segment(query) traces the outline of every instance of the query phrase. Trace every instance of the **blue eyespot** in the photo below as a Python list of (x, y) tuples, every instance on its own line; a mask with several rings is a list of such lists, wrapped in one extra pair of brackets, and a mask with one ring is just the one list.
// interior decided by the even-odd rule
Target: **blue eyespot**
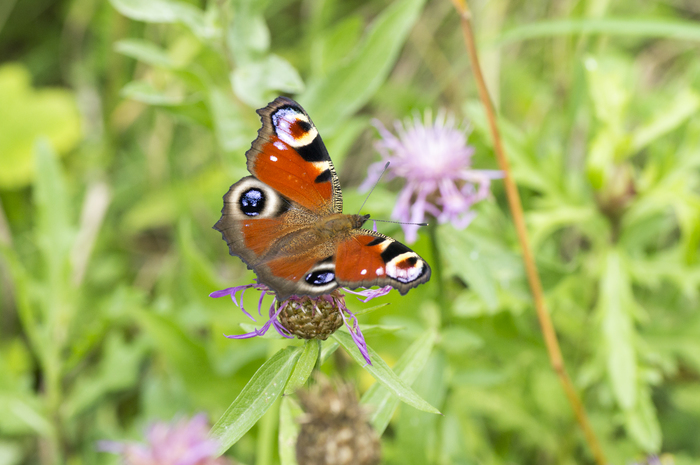
[(245, 215), (252, 216), (257, 216), (264, 210), (266, 199), (263, 192), (256, 188), (251, 188), (242, 194), (239, 201), (240, 203), (241, 210)]
[(310, 273), (305, 277), (305, 281), (311, 285), (320, 286), (324, 285), (329, 283), (335, 279), (335, 274), (330, 271), (316, 271), (311, 273)]

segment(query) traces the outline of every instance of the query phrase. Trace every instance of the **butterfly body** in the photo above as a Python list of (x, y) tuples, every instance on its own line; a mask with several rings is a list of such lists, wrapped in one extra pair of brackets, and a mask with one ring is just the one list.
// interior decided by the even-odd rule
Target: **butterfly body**
[(229, 246), (230, 254), (238, 256), (257, 274), (259, 281), (272, 289), (280, 301), (292, 295), (323, 296), (339, 286), (351, 288), (390, 285), (404, 294), (411, 288), (429, 280), (430, 268), (424, 260), (404, 245), (382, 234), (362, 228), (370, 215), (342, 214), (342, 194), (336, 172), (318, 132), (303, 108), (291, 99), (280, 97), (259, 111), (263, 125), (246, 156), (248, 169), (252, 174), (233, 185), (224, 197), (222, 216), (215, 226)]

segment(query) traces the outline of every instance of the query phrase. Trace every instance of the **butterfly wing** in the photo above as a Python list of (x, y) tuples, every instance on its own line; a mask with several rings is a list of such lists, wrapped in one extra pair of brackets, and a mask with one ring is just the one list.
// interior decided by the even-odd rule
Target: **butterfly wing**
[(256, 274), (260, 282), (273, 289), (280, 300), (292, 295), (320, 295), (328, 293), (338, 286), (328, 268), (328, 258), (334, 254), (334, 244), (319, 241), (312, 229), (324, 216), (342, 212), (342, 197), (338, 177), (321, 137), (309, 116), (299, 104), (285, 97), (279, 97), (257, 112), (261, 116), (262, 126), (246, 155), (248, 169), (253, 176), (247, 177), (232, 186), (225, 196), (221, 218), (214, 227), (221, 232), (229, 247), (229, 254), (239, 256)]
[(287, 97), (279, 97), (264, 108), (257, 111), (263, 121), (256, 140), (246, 154), (248, 170), (258, 179), (274, 189), (283, 196), (318, 214), (342, 213), (342, 196), (338, 177), (321, 137), (309, 116), (299, 104)]
[(327, 259), (334, 254), (334, 243), (320, 241), (312, 226), (319, 221), (319, 217), (309, 210), (282, 196), (273, 189), (252, 176), (247, 176), (232, 186), (224, 197), (224, 204), (221, 217), (213, 228), (221, 232), (229, 247), (230, 254), (240, 257), (256, 274), (259, 280), (275, 292), (280, 301), (292, 295), (318, 295), (327, 294), (338, 286)]
[(380, 233), (362, 229), (355, 229), (347, 239), (339, 243), (337, 247), (335, 268), (336, 278), (340, 286), (352, 288), (390, 285), (404, 295), (412, 288), (429, 280), (431, 273), (429, 265), (417, 254), (403, 244)]

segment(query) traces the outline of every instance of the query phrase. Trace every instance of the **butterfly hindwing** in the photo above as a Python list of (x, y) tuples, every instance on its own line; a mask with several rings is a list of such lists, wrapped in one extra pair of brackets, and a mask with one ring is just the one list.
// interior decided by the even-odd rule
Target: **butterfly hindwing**
[(338, 244), (336, 258), (336, 278), (340, 286), (352, 288), (390, 285), (404, 295), (412, 288), (429, 280), (431, 272), (429, 265), (417, 254), (401, 243), (391, 238), (369, 230), (358, 229), (347, 239)]
[(334, 273), (334, 263), (328, 259), (336, 251), (332, 242), (320, 242), (312, 227), (320, 218), (294, 202), (283, 197), (273, 189), (252, 176), (248, 176), (233, 185), (224, 197), (222, 216), (213, 228), (221, 232), (229, 247), (230, 254), (240, 257), (257, 275), (259, 280), (275, 291), (279, 300), (294, 295), (325, 295), (338, 287)]
[(342, 196), (338, 177), (321, 137), (309, 116), (302, 107), (292, 100), (284, 97), (278, 97), (266, 107), (258, 110), (263, 125), (250, 149), (246, 154), (248, 171), (261, 181), (309, 210), (321, 213), (342, 213)]

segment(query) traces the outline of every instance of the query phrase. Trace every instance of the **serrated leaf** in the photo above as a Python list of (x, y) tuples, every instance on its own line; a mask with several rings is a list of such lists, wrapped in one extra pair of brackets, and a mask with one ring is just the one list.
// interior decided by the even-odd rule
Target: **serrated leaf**
[(656, 413), (656, 411), (650, 397), (650, 393), (648, 388), (642, 388), (638, 396), (639, 400), (635, 408), (629, 411), (625, 412), (625, 427), (627, 431), (637, 444), (641, 448), (648, 454), (658, 454), (661, 448), (662, 438), (661, 428)]
[(631, 147), (631, 152), (638, 152), (660, 137), (672, 131), (685, 122), (692, 116), (697, 113), (700, 108), (700, 95), (690, 89), (686, 89), (681, 92), (665, 107), (654, 113), (654, 118), (643, 126), (636, 129), (632, 134)]
[(273, 404), (281, 394), (302, 350), (298, 347), (288, 347), (278, 352), (261, 366), (222, 416), (211, 429), (210, 436), (219, 443), (219, 454), (223, 453), (239, 440), (263, 415)]
[(344, 331), (338, 331), (331, 336), (336, 341), (351, 355), (353, 359), (362, 366), (381, 384), (402, 401), (412, 406), (417, 409), (430, 413), (441, 414), (438, 410), (423, 399), (405, 382), (394, 373), (375, 351), (368, 346), (367, 347), (372, 364), (365, 366), (366, 362), (360, 351), (353, 340), (351, 335)]
[[(437, 337), (436, 331), (430, 330), (415, 341), (404, 353), (392, 369), (400, 379), (408, 385), (412, 385), (423, 368), (429, 357)], [(391, 391), (380, 383), (376, 383), (362, 396), (361, 403), (372, 406), (370, 421), (374, 430), (380, 435), (384, 432), (399, 403), (399, 398), (393, 395)]]
[(319, 351), (319, 345), (317, 340), (313, 339), (306, 341), (304, 349), (285, 388), (284, 393), (286, 396), (294, 393), (305, 384), (311, 373), (318, 359)]
[(605, 343), (608, 375), (615, 398), (619, 406), (624, 410), (628, 410), (634, 407), (637, 401), (637, 369), (636, 352), (634, 346), (633, 307), (633, 300), (628, 274), (623, 265), (623, 260), (618, 250), (609, 250), (605, 262), (605, 267), (601, 276), (598, 309), (601, 315), (603, 336)]

